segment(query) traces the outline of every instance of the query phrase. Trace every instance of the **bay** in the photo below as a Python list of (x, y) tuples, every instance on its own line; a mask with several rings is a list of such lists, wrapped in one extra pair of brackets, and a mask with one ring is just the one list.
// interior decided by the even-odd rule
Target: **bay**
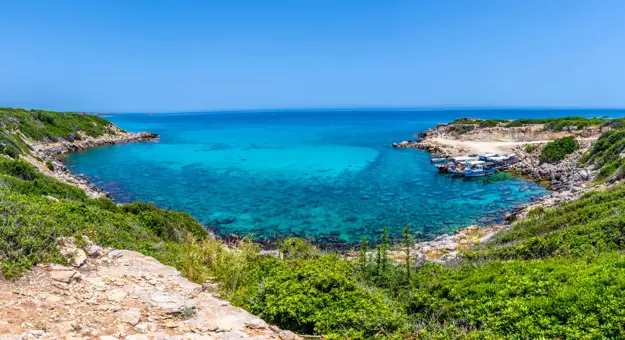
[(548, 192), (536, 184), (503, 173), (484, 179), (460, 179), (438, 174), (429, 163), (430, 154), (419, 150), (390, 148), (392, 143), (415, 138), (413, 134), (439, 123), (462, 117), (502, 118), (623, 115), (619, 112), (596, 110), (303, 110), (283, 111), (260, 111), (157, 114), (116, 114), (105, 117), (128, 131), (150, 131), (161, 135), (158, 142), (107, 146), (69, 155), (64, 161), (72, 172), (84, 174), (96, 185), (111, 193), (118, 202), (147, 201), (161, 207), (188, 212), (219, 235), (251, 235), (258, 239), (291, 236), (309, 237), (319, 242), (338, 243), (356, 243), (365, 236), (375, 240), (383, 227), (388, 227), (392, 236), (398, 236), (405, 225), (410, 225), (412, 230), (431, 237), (468, 225), (501, 222), (505, 212)]

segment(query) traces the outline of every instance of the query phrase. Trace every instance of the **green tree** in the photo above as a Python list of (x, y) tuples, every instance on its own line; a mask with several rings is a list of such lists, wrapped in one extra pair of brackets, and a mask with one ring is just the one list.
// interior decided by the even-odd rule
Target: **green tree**
[(410, 283), (411, 275), (410, 251), (410, 250), (412, 246), (413, 240), (412, 236), (410, 234), (410, 230), (408, 225), (407, 224), (404, 228), (403, 233), (403, 239), (405, 255), (406, 267), (406, 279), (407, 283)]

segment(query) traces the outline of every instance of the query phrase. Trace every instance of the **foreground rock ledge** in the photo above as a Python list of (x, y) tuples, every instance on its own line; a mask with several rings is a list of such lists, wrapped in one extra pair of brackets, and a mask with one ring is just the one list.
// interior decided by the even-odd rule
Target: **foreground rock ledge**
[(298, 339), (294, 333), (281, 330), (237, 307), (215, 297), (201, 286), (184, 279), (175, 268), (161, 264), (153, 258), (131, 251), (100, 248), (81, 264), (74, 262), (72, 267), (53, 265), (37, 267), (25, 277), (16, 282), (0, 281), (0, 339), (29, 339), (33, 338), (52, 339), (218, 339)]

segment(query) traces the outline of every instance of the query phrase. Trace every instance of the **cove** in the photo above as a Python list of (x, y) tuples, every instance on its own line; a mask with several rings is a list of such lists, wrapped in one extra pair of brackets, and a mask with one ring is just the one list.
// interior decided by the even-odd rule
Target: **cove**
[(390, 144), (440, 123), (463, 117), (508, 118), (581, 115), (585, 112), (501, 110), (302, 110), (298, 111), (264, 111), (168, 114), (118, 114), (105, 117), (128, 131), (150, 131), (161, 135), (160, 142), (105, 146), (70, 155), (64, 160), (72, 172), (84, 174), (96, 185), (111, 193), (118, 202), (147, 201), (161, 207), (188, 212), (219, 235), (251, 235), (257, 239), (291, 236), (308, 237), (319, 243), (357, 243), (364, 237), (376, 239), (384, 226), (388, 227), (391, 236), (398, 237), (406, 224), (422, 238), (430, 238), (472, 224), (483, 225), (502, 222), (504, 215), (515, 207), (548, 192), (535, 183), (506, 174), (498, 174), (485, 179), (462, 179), (441, 175), (429, 163), (430, 154), (419, 150), (393, 149)]

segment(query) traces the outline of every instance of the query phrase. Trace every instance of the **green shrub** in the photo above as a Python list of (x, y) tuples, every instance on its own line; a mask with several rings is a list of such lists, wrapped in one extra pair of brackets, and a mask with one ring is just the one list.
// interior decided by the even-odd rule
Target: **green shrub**
[(456, 125), (454, 131), (458, 134), (464, 134), (469, 132), (475, 130), (475, 125), (465, 124), (467, 125)]
[(530, 153), (532, 153), (540, 147), (540, 144), (527, 144), (525, 147), (525, 152)]
[(579, 129), (591, 126), (596, 126), (604, 124), (609, 120), (602, 118), (595, 118), (573, 117), (563, 117), (559, 118), (526, 119), (520, 119), (514, 120), (506, 124), (506, 127), (518, 127), (530, 125), (543, 124), (546, 131), (562, 131), (566, 128), (571, 127)]
[(46, 161), (45, 166), (46, 164), (46, 169), (47, 167), (50, 171), (54, 171), (55, 168), (52, 162), (48, 161)]
[(397, 331), (402, 326), (402, 316), (392, 303), (387, 302), (380, 294), (362, 287), (356, 279), (354, 269), (350, 263), (330, 254), (305, 261), (281, 261), (266, 257), (264, 266), (258, 267), (262, 272), (256, 274), (260, 279), (255, 290), (246, 290), (246, 296), (237, 298), (247, 301), (250, 310), (271, 323), (305, 334), (332, 334), (345, 335), (349, 329), (351, 335), (358, 338), (388, 335)]
[(292, 260), (304, 260), (311, 259), (319, 255), (318, 249), (306, 240), (300, 238), (290, 237), (278, 242), (278, 249), (281, 254), (283, 259)]
[(553, 141), (546, 144), (543, 148), (541, 152), (540, 157), (541, 162), (554, 163), (558, 162), (564, 159), (567, 155), (572, 153), (579, 149), (579, 145), (575, 137), (571, 136), (567, 136)]

